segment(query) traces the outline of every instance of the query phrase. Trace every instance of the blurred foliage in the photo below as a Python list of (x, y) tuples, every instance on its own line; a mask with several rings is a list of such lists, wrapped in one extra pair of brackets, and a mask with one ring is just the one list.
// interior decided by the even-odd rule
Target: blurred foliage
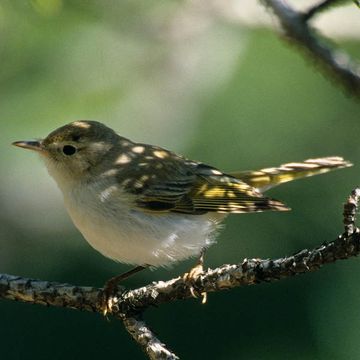
[[(172, 1), (121, 1), (4, 0), (0, 4), (0, 143), (1, 155), (0, 201), (0, 272), (85, 285), (101, 286), (106, 279), (129, 268), (110, 261), (91, 249), (72, 225), (62, 206), (61, 196), (39, 160), (32, 154), (10, 147), (12, 141), (44, 136), (56, 127), (76, 119), (99, 119), (129, 138), (164, 146), (225, 170), (254, 169), (317, 156), (342, 155), (357, 164), (360, 160), (357, 134), (360, 129), (359, 104), (347, 96), (293, 49), (286, 46), (269, 29), (245, 29), (190, 2)], [(184, 359), (204, 358), (213, 359), (346, 359), (360, 357), (360, 347), (357, 336), (360, 325), (357, 296), (360, 290), (356, 275), (360, 267), (358, 258), (328, 266), (316, 273), (276, 283), (238, 289), (225, 293), (210, 294), (205, 307), (197, 300), (173, 303), (148, 311), (145, 316), (160, 338)], [(358, 184), (357, 167), (322, 176), (285, 185), (273, 190), (271, 195), (284, 201), (293, 208), (293, 212), (258, 214), (229, 217), (217, 244), (207, 254), (207, 266), (236, 262), (246, 257), (280, 257), (334, 238), (342, 231), (341, 204), (351, 189)], [(116, 357), (139, 359), (145, 358), (119, 323), (86, 313), (0, 301), (2, 359), (46, 359)], [(188, 261), (172, 268), (145, 272), (127, 281), (125, 286), (136, 287), (154, 280), (174, 277), (188, 269), (193, 261)], [(360, 56), (359, 41), (340, 42), (354, 55)]]

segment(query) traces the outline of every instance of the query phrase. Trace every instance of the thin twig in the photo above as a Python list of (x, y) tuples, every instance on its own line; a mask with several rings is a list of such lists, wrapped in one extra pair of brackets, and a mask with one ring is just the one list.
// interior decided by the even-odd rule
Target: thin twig
[(347, 201), (344, 205), (343, 219), (345, 230), (345, 235), (350, 236), (358, 230), (355, 224), (357, 209), (358, 211), (358, 204), (360, 196), (360, 188), (358, 187), (353, 190), (349, 196)]
[(324, 40), (320, 38), (304, 19), (303, 14), (294, 10), (285, 1), (275, 0), (261, 0), (267, 7), (271, 8), (279, 20), (288, 40), (290, 40), (312, 57), (316, 63), (320, 64), (332, 78), (339, 82), (350, 95), (360, 99), (360, 65), (352, 60), (346, 53), (338, 49), (334, 49), (327, 45)]
[(322, 12), (330, 8), (331, 7), (336, 5), (344, 1), (345, 0), (323, 0), (325, 1), (319, 3), (312, 7), (306, 12), (302, 14), (303, 19), (304, 21), (308, 21), (313, 17), (321, 12)]

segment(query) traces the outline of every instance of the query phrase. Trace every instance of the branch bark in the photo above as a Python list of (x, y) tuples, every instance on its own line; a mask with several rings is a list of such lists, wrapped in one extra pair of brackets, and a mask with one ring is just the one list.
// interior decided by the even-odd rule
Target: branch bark
[(360, 65), (354, 61), (343, 51), (331, 48), (316, 32), (309, 24), (308, 22), (315, 14), (328, 8), (329, 6), (339, 2), (338, 0), (327, 0), (312, 8), (308, 12), (304, 13), (296, 11), (283, 0), (262, 0), (263, 4), (272, 10), (280, 22), (281, 26), (285, 33), (286, 37), (291, 43), (296, 45), (308, 55), (333, 79), (343, 86), (347, 93), (360, 100)]
[[(230, 265), (223, 265), (215, 269), (209, 269), (205, 271), (193, 282), (189, 283), (180, 277), (167, 281), (159, 281), (134, 290), (127, 290), (120, 288), (113, 300), (112, 315), (123, 321), (125, 328), (146, 353), (150, 359), (179, 359), (154, 334), (141, 318), (141, 316), (147, 308), (169, 302), (186, 299), (193, 297), (192, 288), (198, 293), (220, 291), (246, 285), (250, 285), (282, 279), (318, 270), (322, 265), (359, 255), (360, 251), (360, 231), (355, 225), (355, 217), (360, 196), (360, 187), (352, 191), (344, 206), (344, 220), (345, 232), (333, 241), (321, 245), (311, 250), (304, 249), (291, 256), (277, 259), (245, 259), (240, 264)], [(50, 306), (55, 306), (102, 313), (102, 289), (91, 287), (85, 287), (31, 279), (5, 274), (0, 274), (0, 298)]]
[(132, 317), (126, 317), (122, 320), (126, 329), (133, 338), (141, 347), (151, 360), (163, 359), (170, 360), (175, 360), (180, 359), (176, 355), (166, 348), (166, 346), (158, 339), (147, 325), (141, 319), (139, 315)]

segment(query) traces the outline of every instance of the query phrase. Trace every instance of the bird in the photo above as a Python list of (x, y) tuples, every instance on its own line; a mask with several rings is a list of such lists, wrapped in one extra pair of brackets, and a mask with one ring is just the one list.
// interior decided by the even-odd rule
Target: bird
[(105, 256), (118, 262), (136, 266), (131, 270), (107, 281), (107, 287), (111, 288), (119, 281), (147, 267), (167, 267), (194, 256), (200, 259), (195, 269), (202, 271), (204, 251), (215, 242), (223, 221), (227, 215), (267, 211), (289, 211), (288, 207), (280, 201), (267, 197), (263, 193), (273, 187), (293, 180), (351, 166), (350, 162), (338, 156), (309, 159), (302, 162), (294, 162), (254, 171), (223, 172), (212, 166), (182, 156), (158, 146), (134, 142), (117, 134), (114, 130), (99, 122), (90, 120), (78, 120), (60, 127), (41, 140), (19, 141), (13, 142), (15, 146), (36, 151), (43, 160), (49, 173), (54, 179), (63, 194), (65, 206), (74, 224), (91, 246)]

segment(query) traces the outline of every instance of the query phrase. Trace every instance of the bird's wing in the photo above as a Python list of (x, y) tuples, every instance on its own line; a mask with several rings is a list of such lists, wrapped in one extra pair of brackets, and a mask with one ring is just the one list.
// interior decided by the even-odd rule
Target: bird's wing
[(231, 213), (237, 213), (256, 212), (270, 210), (275, 210), (280, 211), (289, 210), (285, 205), (278, 201), (265, 197), (256, 189), (238, 179), (225, 174), (214, 168), (201, 163), (187, 161), (172, 158), (170, 159), (164, 159), (156, 165), (161, 164), (161, 171), (155, 172), (148, 176), (148, 180), (137, 193), (136, 200), (137, 206), (145, 210), (152, 212), (173, 212), (189, 214), (202, 214), (208, 212)]
[(225, 174), (214, 168), (203, 164), (197, 164), (196, 173), (197, 177), (197, 181), (191, 190), (190, 196), (195, 209), (206, 211), (211, 211), (223, 213), (238, 213), (257, 212), (269, 210), (284, 211), (290, 209), (281, 202), (264, 196), (257, 190), (244, 182), (229, 175)]

